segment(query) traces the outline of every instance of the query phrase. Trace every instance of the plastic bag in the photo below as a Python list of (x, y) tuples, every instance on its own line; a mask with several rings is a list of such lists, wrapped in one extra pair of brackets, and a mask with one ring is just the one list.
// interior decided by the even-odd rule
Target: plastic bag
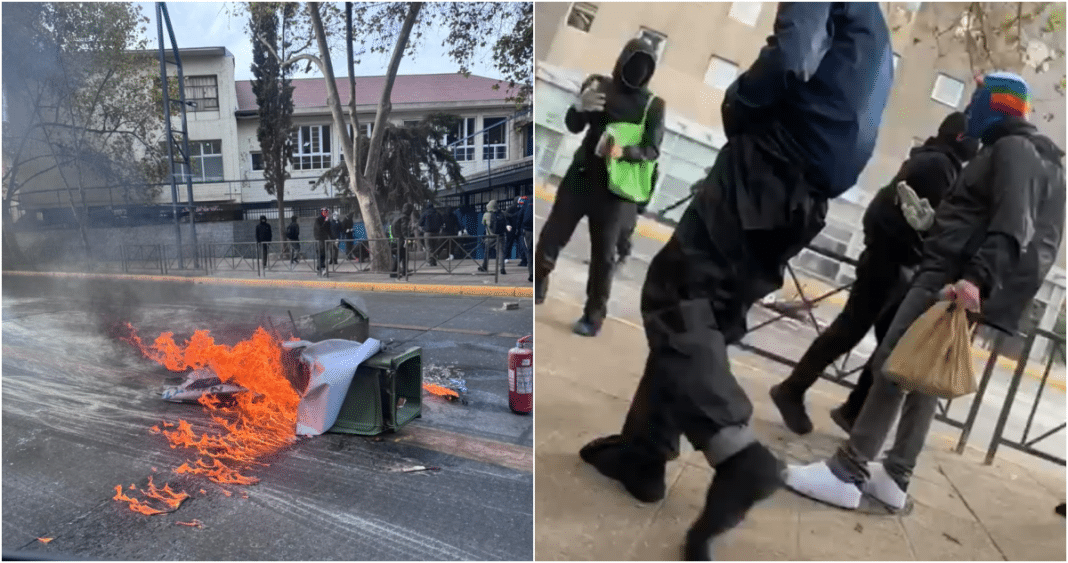
[(951, 301), (938, 301), (923, 314), (917, 318), (898, 342), (887, 360), (883, 370), (888, 378), (907, 391), (914, 391), (945, 399), (951, 399), (974, 393), (977, 387), (971, 353), (971, 338), (966, 311)]
[(332, 427), (336, 421), (358, 366), (381, 350), (381, 342), (370, 337), (363, 343), (339, 339), (327, 340), (313, 344), (307, 341), (283, 342), (283, 348), (301, 348), (301, 359), (310, 369), (308, 386), (298, 406), (297, 419), (297, 434), (303, 436), (314, 436), (322, 434)]

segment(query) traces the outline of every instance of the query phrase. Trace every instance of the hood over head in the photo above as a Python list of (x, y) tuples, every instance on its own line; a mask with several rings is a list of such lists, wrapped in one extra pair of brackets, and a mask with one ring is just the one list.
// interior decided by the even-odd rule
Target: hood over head
[(487, 203), (486, 208), (487, 212), (495, 212), (497, 209), (497, 200), (491, 200)]
[(1019, 75), (1007, 72), (993, 72), (977, 80), (976, 89), (966, 109), (968, 135), (975, 138), (983, 139), (991, 128), (1008, 118), (1017, 118), (1026, 120), (1031, 111), (1030, 100), (1030, 88), (1026, 81)]
[(654, 48), (649, 42), (642, 39), (631, 39), (624, 47), (618, 58), (613, 71), (613, 80), (624, 88), (633, 89), (639, 89), (646, 86), (653, 76), (656, 66), (656, 52)]
[(267, 221), (267, 219), (265, 215), (261, 215), (260, 218), (260, 222), (262, 223), (266, 223)]

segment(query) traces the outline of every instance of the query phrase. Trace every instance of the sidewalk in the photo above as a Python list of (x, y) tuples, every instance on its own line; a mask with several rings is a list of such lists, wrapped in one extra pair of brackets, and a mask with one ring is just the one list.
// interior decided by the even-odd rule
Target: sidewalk
[(51, 276), (122, 279), (127, 277), (142, 280), (165, 281), (180, 281), (205, 284), (273, 286), (299, 286), (328, 289), (350, 289), (356, 291), (408, 292), (531, 298), (533, 294), (533, 284), (527, 281), (528, 275), (527, 268), (520, 268), (516, 260), (507, 265), (507, 275), (501, 275), (497, 284), (493, 273), (479, 273), (473, 263), (460, 265), (451, 275), (441, 267), (424, 267), (411, 273), (407, 280), (391, 278), (388, 273), (359, 272), (352, 270), (332, 272), (326, 277), (320, 277), (308, 267), (302, 266), (291, 271), (280, 264), (261, 277), (254, 269), (227, 269), (223, 267), (209, 275), (201, 271), (171, 271), (166, 275), (161, 275), (158, 268), (153, 271), (147, 269), (123, 273), (120, 264), (106, 264), (93, 272), (63, 271), (51, 265), (45, 265), (37, 272), (5, 270), (3, 275), (47, 275)]
[[(617, 483), (606, 478), (581, 461), (576, 452), (591, 438), (618, 431), (639, 378), (647, 350), (643, 333), (628, 322), (609, 321), (599, 337), (591, 339), (571, 335), (570, 325), (581, 309), (552, 297), (537, 308), (536, 329), (541, 353), (537, 364), (538, 420), (536, 439), (536, 559), (541, 560), (678, 560), (684, 533), (700, 510), (712, 473), (704, 459), (685, 444), (682, 457), (668, 466), (668, 496), (658, 504), (644, 505), (632, 499)], [(956, 438), (933, 431), (911, 486), (914, 505), (907, 515), (890, 515), (877, 506), (865, 506), (853, 513), (820, 504), (783, 489), (751, 512), (747, 521), (717, 542), (714, 555), (721, 560), (1061, 560), (1065, 558), (1065, 520), (1052, 511), (1065, 497), (1064, 470), (1014, 463), (1001, 454), (991, 467), (982, 465), (982, 454), (974, 448), (959, 456), (949, 451)], [(829, 457), (844, 437), (826, 414), (845, 397), (845, 389), (822, 383), (811, 390), (808, 405), (817, 429), (810, 436), (798, 437), (785, 430), (767, 394), (770, 384), (785, 375), (784, 368), (737, 350), (730, 350), (735, 374), (755, 405), (753, 425), (760, 439), (788, 462), (809, 462)]]

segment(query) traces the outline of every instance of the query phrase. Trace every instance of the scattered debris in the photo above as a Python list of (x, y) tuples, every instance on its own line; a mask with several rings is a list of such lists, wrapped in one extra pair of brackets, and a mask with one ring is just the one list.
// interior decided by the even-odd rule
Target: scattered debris
[[(231, 384), (223, 383), (220, 377), (212, 370), (204, 368), (194, 370), (187, 374), (185, 380), (181, 385), (164, 390), (162, 394), (163, 400), (174, 402), (185, 402), (196, 403), (202, 397), (206, 395), (213, 395), (221, 398), (226, 397), (231, 397), (235, 394), (247, 391), (242, 387)], [(152, 428), (159, 430), (156, 426)]]
[(520, 306), (520, 302), (504, 302), (502, 310), (507, 311), (514, 310), (518, 310)]
[(863, 527), (861, 523), (857, 523), (855, 527), (854, 526), (854, 531), (858, 533), (862, 533), (863, 531)]
[(202, 495), (206, 495), (207, 493), (208, 492), (204, 489), (202, 487), (199, 491)]
[(423, 372), (424, 389), (429, 393), (446, 398), (451, 401), (458, 401), (462, 404), (468, 404), (467, 397), (468, 390), (461, 372), (452, 366), (428, 364), (424, 367)]
[(50, 542), (55, 538), (48, 537), (40, 537), (36, 539), (41, 543), (46, 544)]
[(416, 472), (431, 471), (439, 471), (442, 469), (439, 467), (415, 466), (411, 466), (409, 467), (394, 469), (393, 472), (410, 473)]
[(192, 527), (203, 528), (203, 524), (197, 519), (195, 519), (190, 522), (185, 522), (179, 521), (175, 522), (176, 525)]
[(950, 541), (958, 545), (962, 545), (960, 541), (956, 538), (952, 536), (947, 533), (943, 532), (943, 536)]

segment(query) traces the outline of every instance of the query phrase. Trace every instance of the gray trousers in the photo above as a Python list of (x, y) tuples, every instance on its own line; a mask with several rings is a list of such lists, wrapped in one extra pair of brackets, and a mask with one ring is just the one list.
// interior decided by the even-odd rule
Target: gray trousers
[(937, 293), (929, 289), (913, 286), (908, 292), (883, 340), (872, 357), (873, 385), (854, 425), (848, 441), (840, 447), (828, 463), (831, 470), (837, 477), (847, 482), (862, 484), (869, 478), (867, 463), (874, 460), (882, 448), (896, 417), (900, 410), (900, 420), (895, 438), (883, 461), (886, 471), (902, 489), (906, 490), (919, 456), (924, 446), (937, 406), (937, 398), (917, 392), (905, 392), (886, 377), (883, 368), (893, 349), (914, 321), (937, 301)]

